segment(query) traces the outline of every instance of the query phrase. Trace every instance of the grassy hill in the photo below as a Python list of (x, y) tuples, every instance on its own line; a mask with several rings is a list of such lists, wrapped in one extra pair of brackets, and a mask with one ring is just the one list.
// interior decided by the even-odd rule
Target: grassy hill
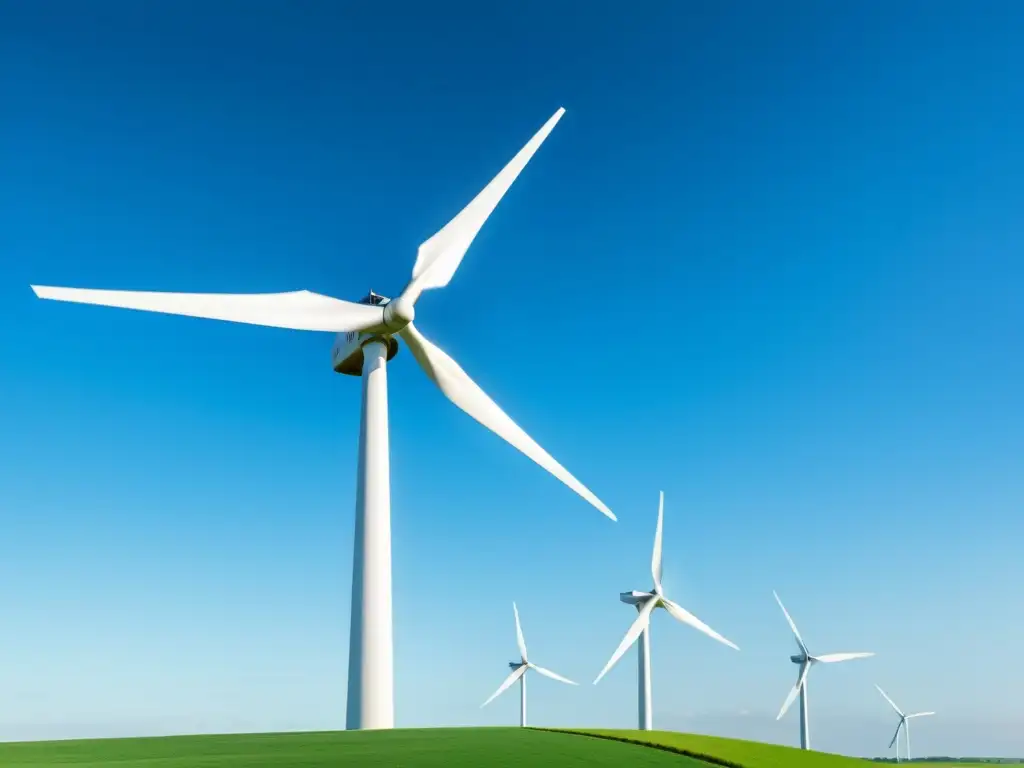
[(119, 768), (321, 768), (343, 766), (363, 767), (446, 768), (578, 766), (592, 768), (708, 768), (712, 765), (729, 765), (744, 768), (869, 768), (867, 761), (752, 742), (669, 732), (609, 731), (572, 731), (508, 728), (451, 728), (447, 729), (401, 729), (384, 731), (222, 735), (16, 743), (0, 744), (0, 768), (97, 768), (115, 765)]

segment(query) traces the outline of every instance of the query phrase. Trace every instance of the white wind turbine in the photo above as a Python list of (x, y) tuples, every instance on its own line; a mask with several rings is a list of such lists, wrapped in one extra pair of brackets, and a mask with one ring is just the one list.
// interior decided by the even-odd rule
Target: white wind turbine
[(904, 714), (884, 691), (875, 683), (875, 686), (881, 694), (899, 716), (900, 720), (893, 738), (890, 743), (889, 748), (896, 746), (896, 761), (899, 762), (899, 746), (898, 739), (901, 729), (904, 730), (906, 746), (906, 760), (911, 761), (910, 745), (909, 722), (911, 718), (926, 716), (932, 716), (936, 712), (922, 712), (910, 714)]
[(508, 676), (494, 693), (482, 704), (481, 708), (485, 707), (518, 680), (520, 684), (520, 726), (525, 728), (527, 715), (526, 682), (526, 672), (531, 669), (546, 677), (571, 685), (578, 684), (549, 670), (538, 666), (528, 660), (527, 649), (520, 623), (518, 611), (515, 603), (513, 603), (517, 637), (517, 643), (521, 658), (519, 662), (510, 662), (509, 667), (513, 669), (512, 673)]
[(674, 618), (737, 650), (737, 646), (716, 632), (682, 607), (665, 596), (662, 590), (662, 539), (664, 495), (661, 491), (659, 498), (658, 518), (651, 564), (654, 589), (649, 592), (633, 591), (620, 593), (620, 601), (635, 606), (639, 613), (620, 644), (594, 682), (595, 686), (639, 637), (641, 641), (638, 652), (638, 728), (642, 730), (652, 730), (650, 643), (650, 618), (655, 608), (662, 607)]
[(611, 511), (504, 413), (447, 354), (424, 337), (413, 324), (415, 303), (423, 291), (447, 286), (485, 220), (565, 112), (560, 108), (487, 186), (449, 223), (419, 246), (411, 278), (396, 300), (372, 293), (357, 303), (305, 291), (265, 294), (202, 294), (103, 290), (31, 286), (39, 298), (140, 310), (300, 330), (338, 333), (331, 355), (335, 372), (363, 376), (357, 479), (346, 728), (393, 728), (393, 660), (389, 454), (386, 363), (398, 352), (397, 336), (403, 340), (421, 368), (451, 402), (533, 460), (613, 520)]
[(874, 656), (874, 652), (835, 653), (816, 656), (811, 655), (800, 635), (794, 622), (774, 589), (773, 593), (792, 631), (799, 649), (799, 654), (790, 657), (792, 662), (800, 665), (797, 682), (789, 693), (776, 719), (781, 719), (793, 702), (799, 692), (800, 699), (800, 748), (810, 750), (808, 701), (807, 696), (807, 678), (810, 668), (817, 663), (833, 663)]

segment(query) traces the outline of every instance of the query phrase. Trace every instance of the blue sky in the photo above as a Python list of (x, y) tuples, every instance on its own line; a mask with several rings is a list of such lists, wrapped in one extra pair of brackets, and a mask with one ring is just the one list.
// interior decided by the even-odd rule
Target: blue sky
[(795, 743), (797, 718), (773, 719), (794, 678), (791, 638), (770, 591), (778, 590), (814, 651), (876, 650), (878, 657), (812, 673), (812, 734), (817, 748), (881, 755), (896, 723), (871, 684), (878, 681), (904, 707), (941, 713), (914, 729), (915, 753), (1024, 754), (1020, 610), (1024, 432), (1023, 186), (1021, 5), (925, 2), (649, 4), (521, 2), (502, 8), (469, 3), (95, 2), (2, 3), (4, 117), (0, 161), (0, 498), (5, 530), (0, 540), (0, 738), (343, 727), (359, 382), (329, 370), (330, 336), (37, 301), (27, 285), (245, 292), (307, 289), (351, 299), (404, 286), (420, 243), (450, 219), (558, 107), (568, 112), (482, 231), (450, 286), (421, 299), (416, 322), (527, 430), (619, 514), (614, 524), (446, 402), (402, 351), (390, 367), (397, 723), (407, 726), (515, 723), (514, 693), (480, 710), (516, 650), (510, 603), (516, 599), (535, 661), (585, 684), (582, 690), (539, 679), (530, 689), (535, 724), (635, 724), (635, 656), (632, 651), (595, 689), (590, 684), (632, 620), (616, 593), (647, 586), (658, 490), (666, 491), (666, 587), (673, 597), (743, 648), (739, 654), (657, 614), (653, 634), (655, 725)]

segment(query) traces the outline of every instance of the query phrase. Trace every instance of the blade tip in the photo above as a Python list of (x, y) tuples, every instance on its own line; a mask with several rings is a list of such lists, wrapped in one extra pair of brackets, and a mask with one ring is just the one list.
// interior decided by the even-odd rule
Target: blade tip
[(591, 493), (591, 497), (586, 499), (588, 501), (599, 511), (614, 522), (618, 522), (617, 518), (609, 508), (595, 496)]

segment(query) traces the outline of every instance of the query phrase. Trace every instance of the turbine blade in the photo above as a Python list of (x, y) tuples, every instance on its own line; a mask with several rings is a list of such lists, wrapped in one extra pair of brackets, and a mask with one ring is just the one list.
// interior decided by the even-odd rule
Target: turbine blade
[(517, 640), (517, 644), (522, 658), (524, 662), (527, 660), (527, 650), (521, 626), (518, 611), (514, 601), (513, 606), (516, 626)]
[(649, 624), (651, 612), (657, 604), (657, 598), (652, 598), (647, 600), (641, 608), (637, 617), (632, 624), (618, 647), (595, 680), (595, 686), (603, 677), (620, 659), (626, 651), (637, 639), (641, 633)]
[(931, 716), (937, 714), (934, 712), (922, 712), (916, 713), (906, 715), (907, 719), (924, 716)]
[(551, 671), (536, 665), (530, 664), (529, 666), (537, 672), (552, 679), (571, 685), (576, 685), (578, 684)]
[(901, 720), (897, 727), (896, 731), (892, 740), (889, 745), (890, 750), (896, 742), (898, 738), (900, 731), (904, 724), (904, 722), (901, 718)]
[(794, 635), (800, 649), (805, 655), (809, 655), (807, 648), (799, 633), (795, 624), (776, 592), (773, 589), (773, 594), (783, 612), (788, 623)]
[(740, 649), (733, 643), (715, 631), (692, 614), (673, 601), (662, 596), (661, 601), (666, 609), (673, 618), (698, 630), (724, 644), (736, 650)]
[(904, 714), (887, 694), (876, 683), (875, 685), (876, 688), (885, 699), (901, 718), (905, 715)]
[(652, 559), (652, 573), (655, 590), (660, 592), (663, 572), (662, 563), (663, 541), (662, 543), (663, 531), (663, 517), (664, 495), (663, 491), (659, 493), (659, 502), (658, 517)]
[(811, 657), (816, 661), (824, 663), (833, 663), (846, 661), (855, 659), (871, 657), (875, 655), (873, 652), (860, 652), (856, 653), (837, 653)]
[(799, 677), (797, 682), (788, 694), (776, 719), (780, 720), (788, 710), (797, 696), (805, 682), (810, 667), (810, 663), (804, 662), (801, 666)]
[(611, 519), (617, 519), (600, 500), (532, 439), (495, 404), (449, 355), (428, 340), (410, 323), (400, 333), (419, 365), (450, 401), (478, 422), (496, 434), (549, 472)]
[(498, 174), (467, 206), (439, 231), (419, 246), (410, 284), (405, 291), (414, 301), (423, 290), (443, 287), (448, 284), (478, 232), (504, 195), (546, 138), (564, 113), (564, 109), (560, 108)]
[(517, 681), (525, 672), (528, 668), (525, 663), (515, 670), (505, 679), (501, 685), (480, 707), (483, 708)]
[(298, 330), (334, 332), (358, 331), (382, 325), (384, 308), (340, 300), (308, 291), (261, 294), (215, 294), (104, 290), (41, 286), (30, 286), (39, 298), (130, 309)]

